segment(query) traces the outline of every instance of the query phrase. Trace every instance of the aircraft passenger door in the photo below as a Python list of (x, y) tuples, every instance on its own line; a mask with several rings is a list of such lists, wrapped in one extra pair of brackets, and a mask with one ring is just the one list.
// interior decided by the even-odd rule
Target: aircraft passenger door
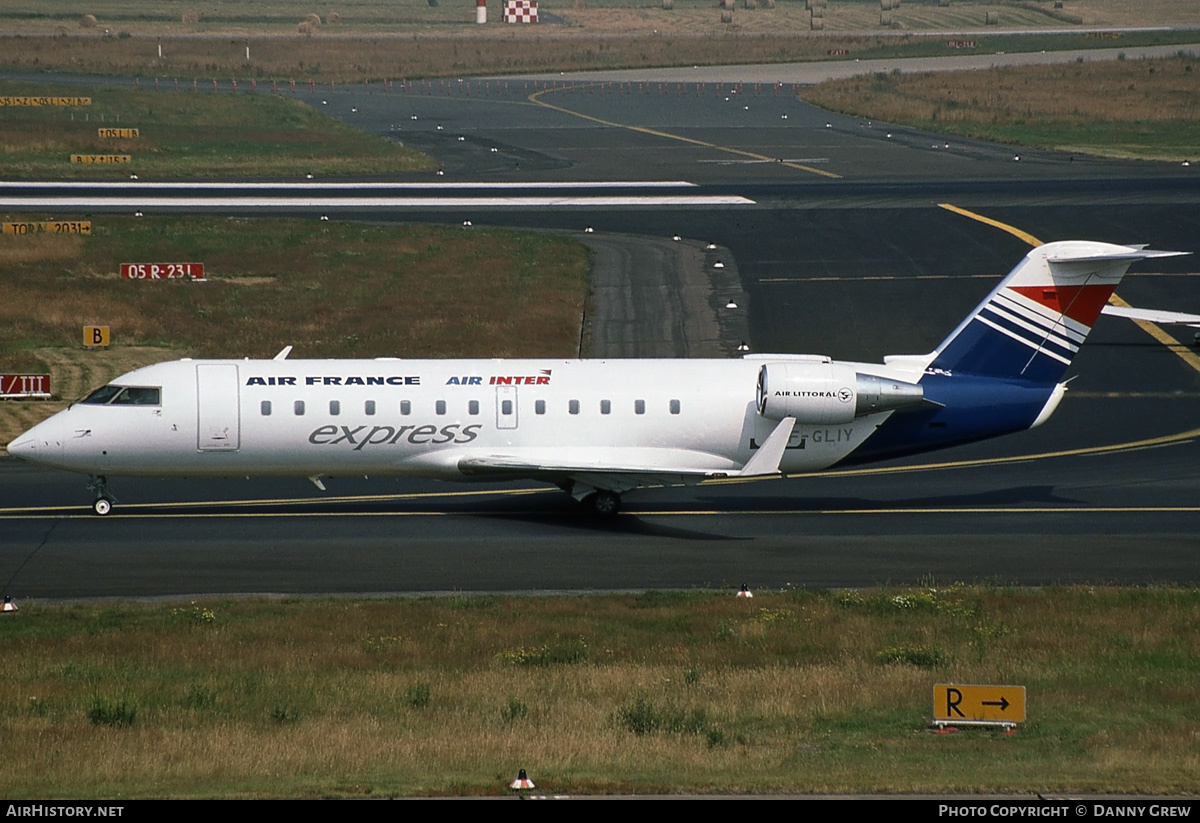
[(197, 386), (197, 447), (199, 451), (237, 451), (240, 447), (240, 415), (238, 366), (233, 364), (198, 364), (196, 368)]
[(515, 386), (497, 386), (496, 393), (496, 417), (498, 429), (517, 429), (518, 421), (517, 390)]

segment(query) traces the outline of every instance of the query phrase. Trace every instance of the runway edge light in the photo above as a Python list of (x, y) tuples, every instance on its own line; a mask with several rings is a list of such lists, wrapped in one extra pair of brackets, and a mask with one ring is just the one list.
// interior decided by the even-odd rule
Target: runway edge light
[(18, 612), (18, 608), (11, 596), (6, 594), (3, 599), (3, 603), (0, 607), (0, 613), (5, 614)]
[(510, 789), (517, 790), (535, 789), (533, 781), (528, 778), (525, 769), (520, 769), (518, 776), (509, 786)]

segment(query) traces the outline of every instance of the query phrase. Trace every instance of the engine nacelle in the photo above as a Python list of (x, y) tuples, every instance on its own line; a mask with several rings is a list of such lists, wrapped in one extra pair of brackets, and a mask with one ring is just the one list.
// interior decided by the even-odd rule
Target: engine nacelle
[(799, 423), (817, 425), (833, 425), (847, 423), (859, 416), (918, 405), (924, 401), (924, 390), (919, 384), (857, 372), (853, 366), (832, 360), (775, 361), (764, 365), (759, 370), (757, 385), (757, 406), (760, 414), (774, 421), (793, 416)]

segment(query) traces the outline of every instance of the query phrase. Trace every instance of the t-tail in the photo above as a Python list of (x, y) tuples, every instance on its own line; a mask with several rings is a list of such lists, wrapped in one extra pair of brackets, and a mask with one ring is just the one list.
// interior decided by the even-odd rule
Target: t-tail
[(1050, 417), (1066, 391), (1063, 375), (1130, 265), (1138, 260), (1187, 254), (1087, 241), (1065, 241), (1046, 244), (1032, 250), (930, 355), (887, 358), (888, 364), (924, 370), (919, 380), (929, 405), (896, 413), (845, 462), (857, 463), (975, 441), (1037, 426)]

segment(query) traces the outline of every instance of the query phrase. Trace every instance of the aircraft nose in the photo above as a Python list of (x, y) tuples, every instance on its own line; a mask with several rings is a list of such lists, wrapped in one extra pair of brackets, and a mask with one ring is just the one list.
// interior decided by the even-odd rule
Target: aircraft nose
[(59, 426), (55, 424), (53, 418), (32, 428), (16, 438), (8, 444), (7, 450), (10, 455), (27, 461), (40, 462), (52, 458), (61, 451), (61, 439), (58, 434)]
[(27, 460), (35, 457), (37, 450), (37, 441), (26, 433), (8, 444), (7, 449), (8, 453), (12, 456)]

